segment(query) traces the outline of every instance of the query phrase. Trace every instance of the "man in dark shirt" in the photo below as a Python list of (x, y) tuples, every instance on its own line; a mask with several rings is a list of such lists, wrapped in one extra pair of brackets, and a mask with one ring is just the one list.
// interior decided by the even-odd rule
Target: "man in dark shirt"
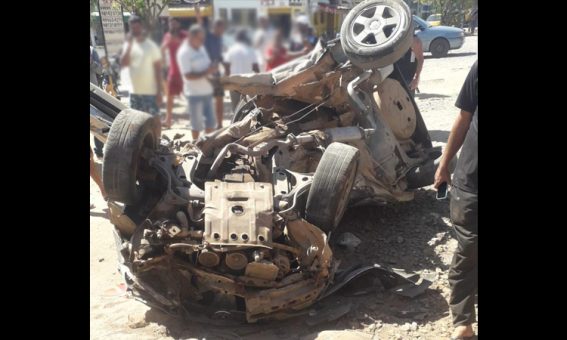
[(438, 188), (441, 183), (446, 182), (450, 185), (449, 163), (462, 145), (462, 150), (454, 173), (451, 192), (450, 213), (458, 244), (457, 248), (454, 254), (449, 274), (449, 282), (451, 289), (449, 303), (453, 319), (454, 331), (451, 339), (464, 339), (474, 336), (472, 323), (476, 321), (475, 310), (475, 297), (478, 287), (478, 120), (478, 97), (477, 93), (478, 77), (477, 60), (472, 67), (467, 77), (457, 100), (456, 105), (461, 111), (454, 123), (438, 169), (436, 173), (434, 187)]
[[(197, 21), (205, 30), (206, 33), (204, 45), (208, 55), (211, 61), (212, 65), (220, 65), (223, 61), (223, 42), (222, 37), (224, 33), (226, 26), (225, 22), (221, 19), (216, 19), (213, 23), (212, 31), (208, 29), (204, 23), (200, 10), (199, 5), (196, 5), (195, 10)], [(212, 75), (211, 80), (213, 87), (213, 95), (215, 99), (215, 106), (217, 126), (218, 129), (222, 128), (224, 108), (224, 102), (223, 100), (225, 92), (220, 80), (220, 73), (218, 72)]]
[(414, 34), (413, 42), (411, 46), (408, 50), (405, 55), (400, 58), (396, 63), (410, 91), (413, 98), (415, 96), (415, 92), (419, 84), (420, 76), (423, 67), (424, 61), (423, 46), (421, 41), (419, 37)]

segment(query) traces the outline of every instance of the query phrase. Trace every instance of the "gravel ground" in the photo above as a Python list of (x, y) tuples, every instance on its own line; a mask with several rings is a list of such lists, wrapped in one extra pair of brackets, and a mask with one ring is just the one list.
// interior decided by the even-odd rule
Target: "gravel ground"
[[(351, 304), (350, 311), (338, 320), (308, 327), (301, 318), (262, 326), (219, 328), (177, 320), (126, 297), (119, 287), (121, 280), (117, 271), (116, 252), (104, 203), (96, 186), (91, 179), (91, 202), (97, 206), (90, 211), (90, 303), (91, 339), (183, 339), (196, 338), (219, 339), (337, 339), (440, 339), (450, 337), (451, 322), (447, 301), (449, 292), (447, 273), (456, 242), (452, 237), (448, 216), (449, 212), (448, 202), (436, 200), (434, 191), (429, 188), (420, 189), (411, 202), (375, 207), (354, 208), (347, 211), (335, 235), (351, 232), (363, 241), (354, 251), (332, 247), (344, 266), (355, 263), (377, 263), (420, 273), (435, 273), (435, 281), (423, 296), (411, 299), (379, 291), (360, 297), (335, 296), (327, 303)], [(435, 144), (444, 145), (458, 110), (453, 105), (469, 69), (477, 58), (477, 36), (468, 37), (463, 47), (442, 59), (434, 59), (427, 55), (416, 100)], [(184, 108), (182, 100), (174, 111), (179, 123), (166, 132), (169, 136), (180, 131), (187, 123), (182, 118)]]

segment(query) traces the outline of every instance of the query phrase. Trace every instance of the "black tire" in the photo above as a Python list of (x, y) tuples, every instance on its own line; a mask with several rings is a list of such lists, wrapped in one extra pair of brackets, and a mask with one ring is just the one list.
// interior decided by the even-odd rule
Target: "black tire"
[(317, 167), (310, 190), (308, 194), (305, 213), (306, 220), (327, 233), (337, 227), (347, 207), (348, 201), (355, 180), (358, 164), (359, 152), (357, 148), (341, 143), (334, 142), (330, 144), (326, 149)]
[(109, 199), (131, 205), (138, 203), (140, 196), (140, 172), (151, 168), (141, 157), (141, 153), (144, 148), (156, 150), (159, 144), (159, 134), (160, 128), (158, 120), (150, 114), (130, 109), (121, 111), (114, 121), (110, 129), (104, 151), (103, 166), (103, 182), (105, 190)]
[(446, 39), (442, 38), (437, 38), (431, 42), (429, 50), (434, 58), (441, 58), (447, 56), (450, 47), (449, 43)]
[[(408, 6), (402, 0), (366, 0), (353, 8), (347, 15), (341, 26), (341, 43), (343, 50), (354, 65), (364, 69), (372, 69), (384, 67), (392, 64), (402, 57), (409, 49), (413, 41), (413, 20)], [(376, 6), (386, 6), (387, 10), (375, 20), (371, 20), (368, 16), (374, 16)], [(393, 13), (397, 14), (398, 23), (384, 25), (384, 20), (388, 19)], [(377, 41), (373, 32), (383, 32), (385, 40)], [(363, 26), (359, 20), (367, 21)], [(371, 25), (377, 25), (378, 28), (372, 28)], [(364, 35), (365, 29), (368, 33)]]

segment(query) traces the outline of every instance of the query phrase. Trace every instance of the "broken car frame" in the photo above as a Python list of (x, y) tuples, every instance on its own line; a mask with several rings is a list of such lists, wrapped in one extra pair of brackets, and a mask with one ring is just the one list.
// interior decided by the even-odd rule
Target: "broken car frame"
[(328, 243), (328, 235), (339, 223), (348, 206), (412, 200), (414, 189), (432, 184), (440, 149), (433, 147), (421, 114), (393, 62), (408, 50), (413, 34), (410, 12), (403, 2), (396, 0), (367, 0), (356, 6), (345, 18), (340, 38), (320, 43), (310, 54), (274, 69), (271, 73), (227, 77), (222, 80), (226, 88), (242, 94), (232, 125), (205, 136), (194, 143), (182, 139), (166, 140), (159, 137), (159, 122), (149, 114), (129, 109), (91, 84), (91, 131), (104, 142), (103, 180), (114, 224), (121, 272), (133, 293), (148, 303), (173, 313), (181, 313), (196, 309), (232, 310), (244, 314), (247, 322), (288, 317), (309, 306), (322, 297), (332, 284), (338, 264)]

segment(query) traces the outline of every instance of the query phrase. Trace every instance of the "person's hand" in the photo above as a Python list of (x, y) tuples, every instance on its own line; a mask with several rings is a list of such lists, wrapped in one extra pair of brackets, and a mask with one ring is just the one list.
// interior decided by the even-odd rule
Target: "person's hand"
[(217, 72), (218, 70), (218, 66), (216, 63), (212, 65), (207, 69), (207, 75), (210, 75)]
[(439, 185), (446, 181), (449, 186), (451, 183), (451, 177), (449, 171), (450, 170), (446, 167), (439, 166), (435, 174), (434, 181), (434, 187), (436, 190), (439, 186)]
[(416, 77), (411, 81), (410, 86), (410, 90), (414, 90), (418, 87), (419, 83), (419, 77)]

